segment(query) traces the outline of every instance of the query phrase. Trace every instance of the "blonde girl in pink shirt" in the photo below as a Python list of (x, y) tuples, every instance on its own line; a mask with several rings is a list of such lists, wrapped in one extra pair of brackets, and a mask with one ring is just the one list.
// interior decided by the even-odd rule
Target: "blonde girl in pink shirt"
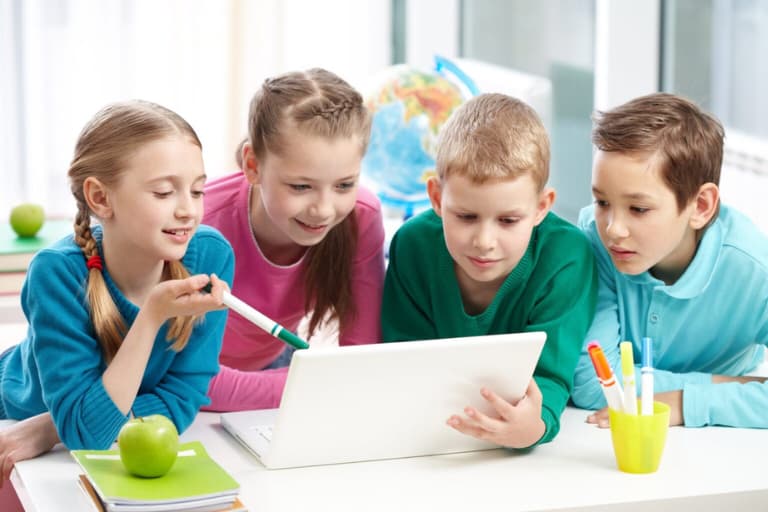
[[(315, 335), (325, 319), (339, 324), (338, 342), (343, 345), (379, 342), (380, 338), (380, 310), (384, 273), (384, 233), (380, 205), (374, 194), (359, 186), (361, 162), (369, 139), (371, 118), (358, 91), (336, 75), (323, 69), (292, 72), (266, 80), (251, 100), (247, 138), (236, 153), (242, 171), (207, 183), (203, 223), (216, 227), (231, 242), (237, 259), (232, 293), (293, 332), (302, 318), (308, 316), (308, 332)], [(281, 397), (292, 349), (230, 310), (220, 358), (221, 368), (209, 387), (210, 410), (225, 411), (277, 407)], [(317, 335), (309, 343), (322, 342)]]

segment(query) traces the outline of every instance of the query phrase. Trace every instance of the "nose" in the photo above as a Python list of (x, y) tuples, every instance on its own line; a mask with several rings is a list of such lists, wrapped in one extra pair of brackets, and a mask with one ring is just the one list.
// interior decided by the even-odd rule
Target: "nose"
[(615, 214), (609, 216), (606, 227), (606, 232), (610, 237), (615, 238), (624, 238), (628, 236), (628, 231), (625, 221)]
[(328, 219), (333, 216), (334, 208), (332, 197), (332, 194), (322, 191), (318, 193), (315, 201), (310, 205), (309, 212), (313, 218), (323, 220)]
[(473, 247), (483, 253), (491, 251), (494, 247), (496, 238), (492, 227), (485, 224), (480, 224), (473, 238)]
[(193, 217), (196, 213), (197, 206), (195, 199), (188, 194), (179, 194), (179, 198), (176, 204), (175, 213), (176, 217), (181, 219)]

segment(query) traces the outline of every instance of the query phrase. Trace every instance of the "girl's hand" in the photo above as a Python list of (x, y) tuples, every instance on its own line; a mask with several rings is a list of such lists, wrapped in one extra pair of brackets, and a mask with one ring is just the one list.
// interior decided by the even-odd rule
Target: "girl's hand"
[[(159, 328), (167, 319), (179, 316), (195, 316), (223, 307), (222, 296), (227, 285), (214, 275), (209, 276), (202, 274), (183, 279), (165, 281), (155, 286), (144, 301), (138, 314), (130, 327), (115, 356), (102, 375), (102, 382), (107, 393), (117, 407), (123, 414), (127, 414), (135, 401)], [(201, 290), (211, 281), (210, 292)]]
[(49, 413), (42, 414), (20, 421), (0, 431), (0, 488), (8, 478), (15, 463), (20, 461), (29, 459), (50, 451), (59, 441), (58, 434)]
[(223, 303), (223, 293), (230, 291), (227, 283), (216, 276), (216, 274), (210, 274), (209, 286), (204, 286), (205, 292), (215, 297), (218, 303), (218, 307), (213, 309), (225, 309), (226, 307)]
[(542, 395), (535, 381), (532, 378), (524, 397), (513, 405), (486, 388), (481, 388), (481, 394), (493, 407), (499, 416), (491, 417), (484, 414), (472, 407), (467, 407), (463, 410), (466, 416), (454, 415), (448, 419), (447, 424), (462, 433), (501, 445), (513, 448), (523, 448), (531, 446), (539, 440), (545, 434), (545, 426), (541, 418), (542, 402)]
[[(222, 297), (224, 291), (228, 289), (227, 284), (212, 273), (210, 277), (204, 274), (200, 274), (184, 279), (166, 281), (158, 284), (151, 292), (141, 309), (159, 324), (170, 318), (178, 316), (190, 316), (203, 314), (209, 311), (223, 308)], [(210, 293), (201, 290), (210, 282)]]

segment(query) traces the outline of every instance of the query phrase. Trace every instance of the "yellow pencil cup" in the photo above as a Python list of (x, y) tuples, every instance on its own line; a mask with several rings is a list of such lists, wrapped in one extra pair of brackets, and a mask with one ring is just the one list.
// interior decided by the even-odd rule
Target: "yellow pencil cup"
[(651, 473), (657, 470), (660, 462), (666, 439), (669, 423), (670, 410), (668, 405), (660, 402), (654, 402), (654, 410), (653, 415), (640, 415), (639, 409), (637, 416), (609, 409), (610, 426), (615, 456), (619, 470), (629, 473)]

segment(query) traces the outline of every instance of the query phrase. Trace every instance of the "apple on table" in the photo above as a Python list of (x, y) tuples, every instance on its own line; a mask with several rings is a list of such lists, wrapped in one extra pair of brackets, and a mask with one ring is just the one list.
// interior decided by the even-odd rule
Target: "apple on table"
[(157, 414), (143, 417), (137, 417), (130, 420), (121, 428), (118, 437), (118, 446), (121, 461), (128, 472), (134, 475), (147, 478), (160, 477), (167, 473), (175, 462), (178, 453), (179, 439), (178, 432), (173, 422), (165, 416)]
[(24, 203), (18, 205), (11, 210), (10, 217), (10, 225), (19, 237), (34, 237), (42, 227), (45, 219), (44, 210), (40, 205), (31, 203)]

